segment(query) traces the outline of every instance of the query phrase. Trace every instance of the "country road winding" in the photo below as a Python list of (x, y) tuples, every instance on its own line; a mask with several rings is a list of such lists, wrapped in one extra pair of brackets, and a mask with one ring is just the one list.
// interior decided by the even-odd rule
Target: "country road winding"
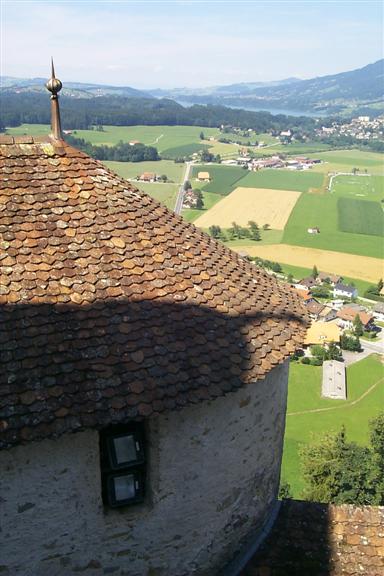
[(183, 179), (179, 189), (175, 205), (174, 212), (179, 215), (181, 214), (183, 203), (185, 190), (184, 189), (184, 185), (187, 180), (189, 180), (190, 171), (192, 163), (187, 161)]

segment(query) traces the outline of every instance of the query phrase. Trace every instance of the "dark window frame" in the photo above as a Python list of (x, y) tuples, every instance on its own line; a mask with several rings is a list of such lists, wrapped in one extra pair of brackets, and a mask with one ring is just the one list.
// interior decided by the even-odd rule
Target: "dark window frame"
[[(146, 477), (146, 455), (144, 423), (140, 422), (128, 423), (130, 424), (112, 426), (100, 431), (100, 458), (102, 490), (102, 497), (104, 505), (113, 508), (128, 506), (139, 503), (144, 501), (145, 497)], [(137, 458), (133, 461), (118, 464), (117, 460), (113, 440), (119, 438), (129, 435), (133, 436), (136, 448)], [(114, 480), (114, 478), (129, 475), (133, 475), (134, 479), (134, 484), (135, 496), (124, 500), (116, 498)]]

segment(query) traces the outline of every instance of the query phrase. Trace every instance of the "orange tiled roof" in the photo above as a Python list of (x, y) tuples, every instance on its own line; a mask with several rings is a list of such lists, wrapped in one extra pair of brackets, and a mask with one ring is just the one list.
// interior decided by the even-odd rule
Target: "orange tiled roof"
[(347, 321), (353, 321), (357, 314), (360, 318), (360, 319), (364, 326), (368, 324), (373, 318), (373, 316), (362, 311), (356, 310), (355, 308), (345, 307), (340, 309), (337, 313), (337, 317)]
[(0, 165), (3, 176), (0, 193), (0, 299), (2, 319), (0, 326), (0, 352), (3, 364), (0, 387), (0, 439), (3, 447), (27, 440), (59, 435), (63, 432), (148, 416), (153, 413), (216, 397), (260, 378), (285, 359), (303, 340), (306, 327), (306, 314), (298, 297), (275, 280), (177, 216), (90, 157), (59, 140), (4, 137), (0, 138)]

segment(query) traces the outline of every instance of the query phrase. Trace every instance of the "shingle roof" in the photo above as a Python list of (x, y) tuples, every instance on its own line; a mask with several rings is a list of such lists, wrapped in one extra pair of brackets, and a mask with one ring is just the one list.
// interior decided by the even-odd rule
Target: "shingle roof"
[(148, 416), (153, 413), (216, 397), (265, 376), (275, 365), (282, 362), (303, 340), (306, 327), (306, 313), (297, 295), (260, 270), (180, 218), (93, 159), (60, 140), (4, 137), (0, 138), (0, 165), (3, 176), (0, 192), (0, 357), (3, 365), (0, 378), (0, 438), (2, 446), (58, 435), (68, 431)]
[(369, 576), (382, 576), (384, 569), (384, 507), (323, 504), (290, 500), (285, 500), (282, 505), (278, 518), (267, 540), (241, 573), (242, 576), (354, 576), (358, 575)]

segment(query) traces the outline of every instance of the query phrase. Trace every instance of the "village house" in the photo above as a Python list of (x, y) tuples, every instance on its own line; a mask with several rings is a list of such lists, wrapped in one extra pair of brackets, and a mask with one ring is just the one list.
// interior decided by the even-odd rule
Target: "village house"
[(353, 323), (357, 315), (359, 317), (362, 323), (364, 330), (368, 331), (372, 330), (374, 317), (370, 314), (352, 307), (345, 306), (337, 312), (338, 324), (342, 327), (346, 329), (353, 329)]
[(311, 318), (315, 320), (318, 320), (320, 313), (324, 310), (325, 306), (317, 301), (317, 300), (313, 299), (313, 300), (305, 304)]
[(333, 294), (334, 298), (340, 297), (345, 298), (356, 298), (358, 295), (358, 291), (356, 287), (351, 285), (346, 285), (339, 282), (340, 283), (336, 283), (333, 290)]
[(374, 318), (379, 321), (384, 322), (384, 303), (380, 302), (374, 305), (372, 312), (374, 317)]
[(312, 288), (317, 286), (317, 284), (316, 280), (313, 276), (309, 276), (305, 278), (300, 280), (295, 286), (295, 287), (300, 289), (309, 290)]
[(52, 94), (52, 135), (44, 138), (0, 136), (0, 165), (3, 173), (0, 221), (2, 272), (0, 340), (3, 364), (0, 374), (1, 572), (15, 576), (59, 576), (125, 574), (132, 576), (211, 576), (220, 572), (235, 555), (252, 548), (276, 516), (286, 410), (289, 356), (302, 344), (308, 324), (307, 313), (299, 297), (281, 283), (186, 222), (97, 161), (66, 143), (62, 137), (57, 93), (62, 87), (53, 72), (47, 86)]
[(328, 322), (331, 321), (335, 319), (337, 315), (337, 311), (333, 308), (329, 306), (325, 305), (321, 311), (319, 312), (318, 317), (317, 319), (324, 322)]
[(312, 323), (306, 334), (304, 342), (306, 346), (317, 345), (315, 344), (324, 345), (329, 344), (332, 342), (339, 343), (341, 332), (340, 327), (333, 323), (316, 322), (312, 322)]
[(316, 280), (317, 284), (328, 283), (334, 286), (337, 284), (341, 283), (342, 279), (342, 277), (338, 275), (326, 273), (324, 272), (319, 272), (318, 277), (317, 275)]

